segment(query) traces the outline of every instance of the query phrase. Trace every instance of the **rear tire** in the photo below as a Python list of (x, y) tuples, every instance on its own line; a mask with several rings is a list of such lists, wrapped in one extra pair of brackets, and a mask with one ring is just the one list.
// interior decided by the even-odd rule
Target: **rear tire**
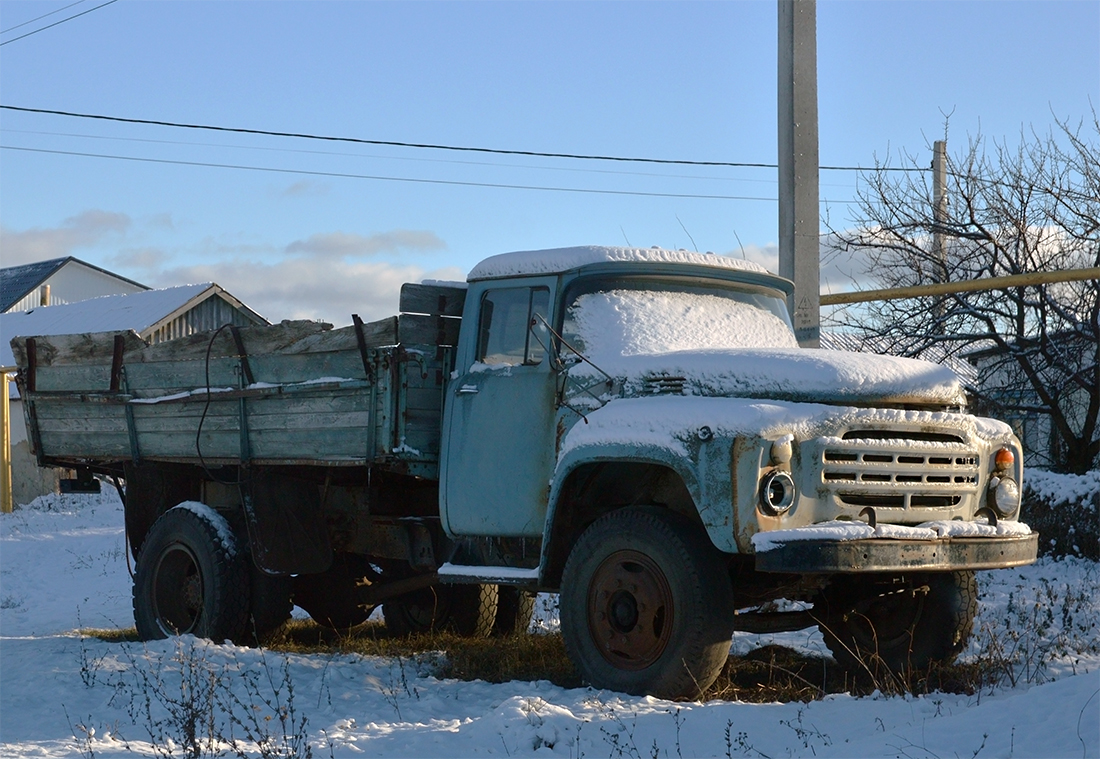
[(185, 502), (167, 511), (156, 520), (143, 541), (137, 560), (133, 591), (133, 608), (138, 635), (144, 640), (161, 639), (172, 635), (191, 634), (220, 642), (226, 640), (239, 641), (246, 632), (249, 612), (249, 577), (244, 554), (226, 520), (211, 508), (198, 502)]
[(463, 637), (487, 637), (493, 632), (498, 612), (498, 589), (496, 585), (480, 584), (438, 584), (394, 599), (383, 604), (383, 612), (387, 629), (395, 635), (401, 636), (438, 631), (452, 632)]
[(949, 663), (963, 650), (971, 633), (977, 608), (977, 589), (973, 571), (913, 574), (894, 584), (877, 583), (862, 577), (839, 577), (823, 591), (813, 609), (826, 643), (839, 665), (855, 673), (868, 673), (877, 676), (883, 668), (895, 674), (924, 669), (934, 663)]
[(561, 584), (561, 625), (566, 649), (583, 676), (593, 687), (671, 699), (681, 698), (696, 699), (715, 681), (728, 656), (733, 630), (733, 592), (725, 562), (700, 527), (684, 517), (657, 507), (632, 507), (608, 513), (591, 524), (580, 537), (567, 560)]

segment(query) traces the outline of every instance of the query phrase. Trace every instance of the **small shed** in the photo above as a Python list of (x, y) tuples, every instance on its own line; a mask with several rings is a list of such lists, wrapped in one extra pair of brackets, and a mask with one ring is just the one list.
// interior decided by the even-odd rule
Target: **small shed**
[[(150, 343), (159, 342), (231, 324), (244, 326), (269, 322), (214, 282), (155, 290), (146, 289), (128, 294), (112, 295), (61, 305), (35, 307), (20, 313), (3, 313), (0, 317), (0, 367), (13, 367), (15, 363), (10, 344), (13, 337), (133, 330)], [(10, 430), (8, 451), (11, 468), (12, 502), (25, 505), (39, 495), (58, 491), (59, 476), (57, 470), (38, 468), (27, 440), (22, 408), (15, 384), (9, 383), (10, 414), (3, 424)]]

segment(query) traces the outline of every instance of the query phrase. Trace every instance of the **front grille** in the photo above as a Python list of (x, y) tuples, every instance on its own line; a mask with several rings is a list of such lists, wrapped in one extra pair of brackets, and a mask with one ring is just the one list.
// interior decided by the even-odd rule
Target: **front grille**
[(833, 438), (826, 441), (821, 453), (822, 483), (844, 504), (855, 507), (868, 506), (905, 509), (925, 509), (950, 508), (958, 505), (966, 495), (976, 491), (979, 479), (979, 458), (960, 438), (951, 434), (912, 432), (901, 430), (850, 431), (842, 439)]

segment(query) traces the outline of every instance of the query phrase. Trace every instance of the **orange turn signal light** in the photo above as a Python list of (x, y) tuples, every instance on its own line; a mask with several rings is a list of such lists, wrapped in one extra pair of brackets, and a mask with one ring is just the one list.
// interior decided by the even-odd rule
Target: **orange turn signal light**
[(994, 461), (996, 469), (1001, 470), (1009, 468), (1014, 464), (1015, 458), (1013, 451), (1006, 447), (998, 450), (994, 457)]

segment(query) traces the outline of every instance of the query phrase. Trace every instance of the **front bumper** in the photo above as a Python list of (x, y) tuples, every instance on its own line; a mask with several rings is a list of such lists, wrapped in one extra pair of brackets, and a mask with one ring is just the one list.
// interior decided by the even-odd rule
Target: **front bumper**
[(792, 541), (756, 554), (756, 570), (766, 572), (808, 574), (823, 573), (896, 572), (1000, 569), (1033, 563), (1037, 557), (1038, 533), (1033, 532), (1027, 535), (967, 537), (949, 537), (927, 540), (907, 540), (872, 538), (855, 540), (814, 540)]

